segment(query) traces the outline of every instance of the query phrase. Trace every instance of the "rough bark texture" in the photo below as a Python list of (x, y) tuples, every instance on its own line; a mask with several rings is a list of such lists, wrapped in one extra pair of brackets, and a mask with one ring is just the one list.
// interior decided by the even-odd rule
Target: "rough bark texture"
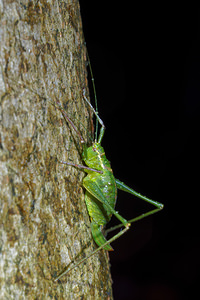
[(59, 282), (54, 282), (53, 278), (67, 266), (89, 254), (96, 246), (91, 236), (90, 223), (84, 200), (84, 191), (81, 185), (84, 174), (81, 170), (61, 164), (57, 161), (63, 160), (81, 164), (81, 145), (76, 133), (65, 121), (61, 113), (51, 102), (59, 100), (86, 140), (92, 127), (91, 115), (87, 105), (82, 98), (83, 87), (87, 90), (86, 55), (83, 37), (79, 5), (78, 1), (4, 1), (0, 0), (1, 35), (0, 67), (0, 92), (1, 96), (0, 111), (0, 209), (1, 226), (0, 247), (1, 252), (0, 275), (1, 284), (0, 299), (112, 299), (112, 292), (108, 256), (106, 251), (102, 251), (66, 275)]

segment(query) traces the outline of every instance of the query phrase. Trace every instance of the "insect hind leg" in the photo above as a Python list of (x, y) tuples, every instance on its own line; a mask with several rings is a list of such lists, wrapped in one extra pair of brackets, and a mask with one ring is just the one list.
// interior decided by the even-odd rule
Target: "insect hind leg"
[[(138, 221), (144, 218), (154, 214), (163, 209), (164, 205), (163, 204), (150, 199), (138, 193), (134, 190), (126, 185), (124, 183), (117, 179), (115, 179), (116, 181), (117, 188), (123, 191), (133, 195), (143, 200), (156, 207), (156, 208), (153, 209), (136, 217), (132, 219), (128, 220), (128, 223), (133, 223)], [(120, 224), (106, 230), (106, 234), (122, 227), (124, 225)]]
[(89, 258), (96, 254), (98, 252), (102, 249), (103, 249), (112, 242), (117, 239), (122, 235), (129, 229), (130, 225), (131, 224), (127, 224), (127, 226), (117, 234), (111, 238), (105, 243), (101, 246), (97, 248), (97, 249), (90, 253), (90, 255), (89, 255), (78, 262), (72, 267), (68, 269), (67, 269), (54, 279), (54, 281), (56, 281), (62, 277), (73, 269), (75, 268), (84, 262)]

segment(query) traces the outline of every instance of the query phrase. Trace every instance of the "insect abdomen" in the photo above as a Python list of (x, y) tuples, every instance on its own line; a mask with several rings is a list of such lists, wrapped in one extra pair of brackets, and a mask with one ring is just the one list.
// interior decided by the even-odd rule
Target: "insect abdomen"
[[(83, 184), (86, 189), (85, 199), (88, 210), (88, 212), (92, 220), (93, 220), (99, 225), (106, 225), (106, 224), (110, 219), (112, 215), (112, 214), (107, 206), (105, 202), (107, 202), (114, 208), (115, 206), (117, 191), (115, 180), (113, 174), (108, 171), (104, 171), (104, 174), (89, 174), (84, 178), (83, 183)], [(101, 191), (102, 195), (102, 197), (98, 196), (97, 192), (94, 190), (97, 189)], [(88, 184), (93, 185), (93, 188), (88, 191), (87, 188)], [(104, 197), (105, 201), (103, 199)]]

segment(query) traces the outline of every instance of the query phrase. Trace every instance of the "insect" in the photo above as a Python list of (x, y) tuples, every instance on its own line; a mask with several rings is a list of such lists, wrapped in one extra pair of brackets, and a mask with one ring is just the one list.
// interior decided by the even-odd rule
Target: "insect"
[[(75, 130), (83, 146), (82, 159), (85, 165), (79, 165), (67, 162), (61, 161), (61, 163), (83, 169), (87, 174), (82, 183), (85, 190), (85, 200), (88, 212), (91, 222), (91, 231), (94, 240), (99, 247), (89, 255), (75, 264), (71, 269), (67, 269), (54, 279), (55, 281), (59, 279), (67, 273), (82, 263), (102, 249), (110, 251), (114, 248), (109, 244), (124, 234), (130, 227), (131, 223), (135, 222), (157, 212), (163, 208), (163, 204), (152, 200), (138, 193), (114, 177), (110, 163), (106, 157), (105, 152), (101, 144), (105, 130), (104, 124), (98, 114), (97, 105), (97, 100), (92, 71), (90, 62), (89, 60), (89, 65), (92, 77), (92, 78), (96, 108), (95, 110), (88, 100), (85, 94), (85, 89), (83, 92), (83, 97), (96, 117), (96, 122), (95, 139), (91, 146), (87, 147), (83, 138), (71, 120), (58, 102), (59, 108), (70, 126)], [(117, 189), (122, 190), (139, 198), (153, 205), (155, 208), (150, 211), (128, 221), (115, 210), (115, 206), (117, 197)], [(120, 222), (120, 224), (112, 228), (107, 230), (108, 232), (124, 226), (124, 229), (120, 231), (107, 241), (102, 231), (102, 230), (109, 221), (113, 214)], [(101, 126), (99, 135), (97, 138), (98, 122)]]

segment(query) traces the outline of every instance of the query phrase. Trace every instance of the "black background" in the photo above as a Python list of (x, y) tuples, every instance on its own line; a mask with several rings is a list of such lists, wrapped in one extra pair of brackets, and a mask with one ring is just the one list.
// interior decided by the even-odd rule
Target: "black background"
[[(156, 215), (135, 223), (125, 235), (113, 243), (114, 251), (110, 255), (115, 300), (160, 300), (195, 299), (198, 294), (200, 258), (199, 223), (199, 189), (200, 145), (199, 141), (200, 119), (200, 46), (199, 13), (197, 8), (188, 2), (179, 4), (134, 2), (98, 1), (80, 1), (84, 32), (94, 74), (100, 115), (107, 127), (102, 144), (111, 163), (115, 176), (137, 191), (165, 205), (164, 210)], [(119, 193), (118, 200), (116, 208), (122, 216), (129, 219), (149, 209), (148, 205), (125, 193)]]

